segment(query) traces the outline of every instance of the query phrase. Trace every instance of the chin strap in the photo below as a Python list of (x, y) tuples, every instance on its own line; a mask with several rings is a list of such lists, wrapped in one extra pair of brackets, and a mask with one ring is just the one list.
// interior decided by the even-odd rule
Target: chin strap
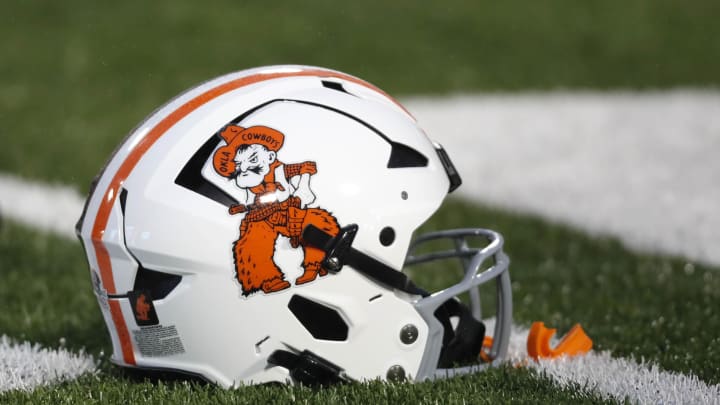
[(325, 251), (326, 255), (322, 266), (329, 271), (335, 273), (339, 272), (344, 265), (349, 265), (355, 270), (377, 281), (399, 290), (415, 295), (428, 296), (427, 292), (417, 286), (403, 273), (353, 248), (352, 244), (358, 229), (358, 225), (352, 224), (344, 227), (334, 236), (310, 224), (303, 229), (302, 240), (309, 245)]
[[(477, 363), (481, 352), (485, 335), (485, 325), (474, 318), (469, 308), (458, 300), (453, 298), (447, 301), (436, 310), (435, 315), (444, 327), (443, 345), (438, 362), (438, 368), (450, 368), (459, 365), (463, 365), (471, 363)], [(458, 324), (454, 330), (449, 318), (458, 316)]]

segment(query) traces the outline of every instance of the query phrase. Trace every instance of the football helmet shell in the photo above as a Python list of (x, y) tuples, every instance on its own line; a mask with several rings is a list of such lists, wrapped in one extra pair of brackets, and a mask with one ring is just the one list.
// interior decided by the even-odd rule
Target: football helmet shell
[[(456, 366), (479, 357), (484, 333), (478, 286), (491, 282), (496, 283), (496, 326), (483, 358), (491, 362), (501, 361), (507, 349), (512, 309), (507, 257), (502, 250), (502, 237), (496, 232), (474, 228), (423, 235), (411, 245), (412, 233), (438, 209), (448, 192), (460, 185), (460, 179), (444, 150), (425, 135), (409, 112), (381, 90), (362, 80), (334, 70), (303, 66), (269, 66), (225, 75), (191, 88), (151, 114), (126, 137), (95, 180), (76, 230), (87, 256), (96, 295), (113, 343), (112, 362), (128, 367), (174, 370), (197, 375), (226, 387), (275, 381), (308, 383), (391, 378), (427, 379), (475, 371), (490, 363)], [(431, 294), (415, 286), (403, 272), (408, 266), (456, 257), (465, 269), (461, 282)], [(449, 251), (429, 252), (423, 248), (442, 238), (452, 242)], [(456, 297), (469, 293), (470, 309)]]

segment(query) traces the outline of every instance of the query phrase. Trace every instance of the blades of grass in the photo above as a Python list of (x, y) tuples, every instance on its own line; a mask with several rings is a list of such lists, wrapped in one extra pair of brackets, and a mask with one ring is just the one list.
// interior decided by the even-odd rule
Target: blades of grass
[(122, 403), (145, 404), (246, 404), (269, 403), (376, 404), (422, 404), (441, 403), (445, 404), (490, 403), (603, 403), (601, 399), (585, 393), (581, 387), (573, 386), (559, 389), (548, 379), (525, 369), (497, 368), (484, 373), (428, 383), (408, 384), (388, 384), (380, 382), (354, 383), (319, 389), (273, 385), (241, 387), (235, 390), (224, 390), (214, 386), (194, 381), (180, 380), (176, 381), (152, 380), (130, 381), (123, 377), (107, 375), (86, 377), (54, 387), (42, 387), (31, 393), (23, 392), (11, 392), (0, 396), (0, 401), (18, 404), (72, 404), (80, 402), (90, 404), (111, 404)]
[(198, 7), (195, 2), (163, 1), (149, 3), (135, 0), (105, 4), (84, 0), (59, 3), (45, 0), (32, 2), (10, 1), (0, 15), (0, 116), (5, 117), (0, 135), (6, 141), (0, 149), (0, 169), (30, 177), (76, 184), (84, 189), (120, 139), (149, 112), (186, 88), (220, 74), (262, 64), (297, 63), (322, 65), (350, 72), (377, 84), (394, 95), (500, 90), (575, 88), (662, 88), (684, 86), (720, 86), (720, 24), (716, 24), (720, 3), (710, 0), (694, 1), (692, 8), (673, 0), (578, 2), (557, 0), (539, 3), (518, 1), (494, 2), (451, 1), (431, 6), (410, 1), (389, 2), (377, 0), (339, 5), (326, 0), (299, 7), (293, 2), (245, 2), (219, 1)]

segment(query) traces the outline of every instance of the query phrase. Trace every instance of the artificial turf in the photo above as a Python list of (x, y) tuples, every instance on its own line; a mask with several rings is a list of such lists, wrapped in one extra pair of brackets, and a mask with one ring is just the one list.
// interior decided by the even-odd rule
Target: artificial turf
[(591, 1), (550, 0), (545, 2), (507, 1), (445, 1), (441, 3), (421, 3), (414, 1), (389, 1), (338, 2), (326, 0), (299, 3), (287, 1), (211, 1), (200, 4), (190, 1), (142, 1), (102, 2), (85, 0), (35, 1), (8, 0), (0, 14), (0, 140), (0, 171), (78, 186), (82, 192), (120, 139), (146, 115), (180, 91), (216, 76), (246, 68), (270, 64), (313, 64), (346, 71), (376, 84), (393, 95), (461, 93), (487, 91), (547, 90), (573, 88), (588, 89), (635, 89), (720, 86), (720, 23), (720, 2), (700, 0), (689, 3), (675, 0)]
[[(616, 356), (632, 356), (659, 364), (663, 369), (695, 374), (708, 383), (720, 383), (720, 341), (715, 331), (720, 330), (720, 317), (714, 309), (720, 300), (720, 279), (718, 269), (689, 263), (685, 260), (632, 253), (612, 239), (591, 237), (577, 231), (528, 216), (514, 214), (451, 199), (422, 230), (444, 229), (475, 224), (501, 231), (506, 236), (506, 251), (511, 255), (515, 322), (526, 325), (535, 320), (543, 320), (550, 326), (565, 330), (579, 321), (594, 340), (596, 350), (609, 350)], [(64, 346), (76, 350), (83, 348), (101, 361), (99, 374), (29, 393), (11, 392), (0, 395), (0, 399), (12, 403), (92, 402), (101, 400), (107, 403), (213, 403), (242, 402), (246, 400), (348, 403), (372, 402), (387, 403), (440, 402), (444, 403), (479, 402), (568, 402), (599, 401), (598, 397), (578, 387), (558, 388), (547, 378), (527, 369), (501, 368), (485, 373), (441, 382), (410, 385), (354, 384), (322, 390), (281, 387), (245, 387), (229, 392), (196, 381), (172, 380), (123, 371), (109, 364), (105, 354), (110, 352), (109, 342), (93, 294), (80, 243), (37, 232), (5, 220), (0, 235), (0, 297), (0, 331), (16, 339), (33, 341), (52, 347)], [(449, 282), (441, 277), (430, 282), (418, 273), (415, 280), (430, 289)], [(446, 277), (455, 279), (456, 275), (448, 270)]]
[[(0, 15), (0, 172), (71, 185), (83, 192), (117, 143), (136, 123), (157, 106), (184, 89), (219, 74), (265, 64), (292, 63), (321, 65), (361, 76), (395, 95), (440, 94), (461, 92), (572, 89), (651, 89), (683, 86), (716, 87), (720, 84), (720, 42), (720, 3), (710, 0), (688, 3), (674, 0), (505, 2), (453, 1), (431, 4), (403, 1), (328, 2), (137, 1), (109, 2), (70, 0), (62, 2), (9, 0)], [(695, 374), (708, 383), (720, 384), (720, 314), (720, 273), (718, 269), (677, 258), (631, 253), (613, 239), (594, 237), (535, 218), (454, 200), (439, 212), (424, 230), (480, 225), (503, 232), (511, 259), (516, 322), (526, 325), (537, 319), (563, 331), (579, 321), (594, 340), (596, 349), (656, 362), (664, 369)], [(30, 392), (0, 393), (0, 403), (176, 403), (311, 402), (336, 403), (591, 402), (599, 400), (581, 389), (559, 389), (549, 380), (526, 369), (502, 368), (480, 374), (441, 382), (410, 385), (354, 384), (322, 390), (268, 386), (226, 391), (193, 381), (150, 379), (121, 371), (107, 363), (109, 344), (91, 287), (80, 244), (33, 231), (5, 219), (0, 224), (0, 333), (52, 347), (84, 348), (100, 360), (100, 374)], [(416, 275), (429, 288), (447, 281)]]

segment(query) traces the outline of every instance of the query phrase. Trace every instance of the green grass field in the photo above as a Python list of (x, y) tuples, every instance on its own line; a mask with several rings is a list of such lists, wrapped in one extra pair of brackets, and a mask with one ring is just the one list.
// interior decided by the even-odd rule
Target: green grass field
[[(575, 322), (580, 322), (594, 340), (596, 349), (612, 351), (616, 356), (632, 356), (656, 362), (667, 370), (694, 373), (709, 383), (720, 383), (720, 339), (716, 332), (720, 327), (720, 316), (715, 309), (720, 299), (720, 279), (717, 268), (690, 266), (684, 260), (632, 254), (612, 240), (591, 238), (572, 230), (535, 219), (454, 201), (436, 215), (425, 229), (458, 227), (471, 223), (480, 223), (503, 232), (513, 259), (512, 272), (516, 322), (524, 324), (540, 319), (564, 332)], [(385, 386), (380, 384), (353, 385), (326, 390), (274, 387), (249, 387), (228, 393), (209, 385), (179, 381), (147, 380), (109, 365), (103, 356), (101, 374), (30, 393), (16, 392), (2, 394), (0, 398), (12, 403), (53, 403), (60, 398), (98, 400), (102, 392), (105, 403), (123, 403), (129, 397), (152, 403), (219, 403), (273, 399), (285, 402), (294, 397), (299, 401), (364, 402), (363, 398), (382, 403), (412, 403), (416, 399), (459, 402), (463, 399), (497, 401), (514, 400), (543, 402), (597, 400), (582, 391), (555, 389), (549, 380), (527, 370), (507, 368), (435, 384)], [(60, 337), (65, 337), (67, 347), (86, 350), (97, 356), (109, 348), (101, 317), (89, 284), (83, 255), (77, 243), (33, 232), (11, 223), (5, 223), (0, 234), (0, 297), (4, 310), (0, 318), (0, 330), (9, 335), (57, 348)]]
[(508, 1), (504, 2), (452, 1), (422, 4), (413, 1), (313, 2), (300, 6), (293, 1), (253, 2), (212, 1), (199, 6), (192, 2), (166, 1), (152, 2), (28, 1), (9, 0), (0, 16), (0, 139), (7, 140), (0, 150), (0, 170), (32, 177), (75, 184), (85, 190), (90, 179), (125, 133), (155, 108), (184, 89), (223, 73), (261, 65), (284, 63), (313, 64), (339, 69), (373, 82), (393, 95), (456, 92), (569, 88), (653, 88), (673, 86), (720, 85), (720, 24), (720, 2), (701, 0), (690, 3), (664, 0), (579, 2), (556, 0), (545, 2)]
[[(10, 0), (0, 15), (0, 172), (71, 185), (83, 192), (114, 147), (140, 119), (181, 90), (225, 72), (271, 63), (315, 64), (343, 70), (367, 79), (394, 94), (440, 94), (450, 92), (540, 90), (563, 88), (661, 88), (678, 86), (717, 87), (720, 83), (720, 3), (712, 1), (474, 2), (453, 1), (424, 6), (415, 2), (309, 2), (210, 2), (204, 6), (188, 2), (33, 2)], [(720, 384), (720, 270), (678, 258), (633, 254), (613, 239), (597, 238), (532, 217), (454, 200), (433, 218), (425, 230), (477, 225), (503, 232), (510, 257), (516, 322), (525, 325), (539, 319), (563, 332), (579, 321), (595, 342), (595, 349), (612, 351), (613, 355), (654, 361), (666, 370), (697, 374), (705, 383)], [(386, 385), (378, 383), (344, 385), (323, 390), (282, 386), (249, 387), (228, 391), (194, 381), (160, 379), (128, 373), (108, 364), (109, 341), (91, 287), (87, 267), (79, 243), (36, 232), (3, 218), (0, 227), (0, 334), (59, 348), (61, 337), (72, 350), (84, 349), (101, 360), (99, 374), (29, 392), (0, 393), (0, 402), (16, 404), (67, 403), (357, 403), (602, 402), (581, 388), (560, 390), (547, 378), (527, 369), (506, 368), (436, 383)]]

